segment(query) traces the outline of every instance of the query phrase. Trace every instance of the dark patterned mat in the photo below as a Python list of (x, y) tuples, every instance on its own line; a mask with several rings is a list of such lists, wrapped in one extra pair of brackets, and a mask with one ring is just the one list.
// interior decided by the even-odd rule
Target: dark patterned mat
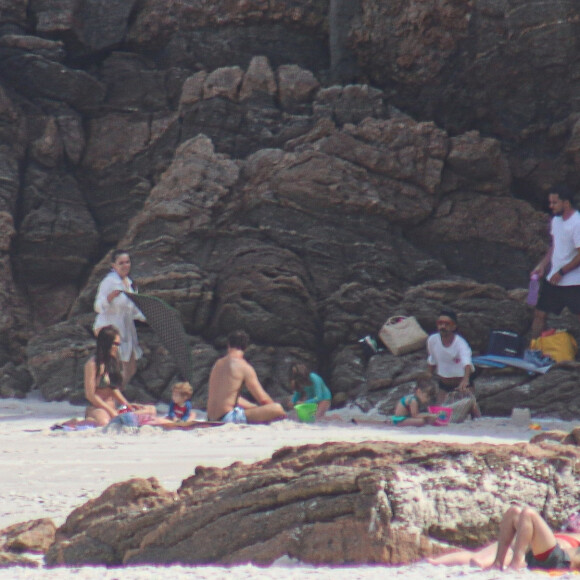
[(147, 323), (153, 330), (172, 356), (183, 380), (191, 383), (193, 374), (193, 365), (191, 351), (179, 312), (164, 301), (154, 296), (130, 293), (125, 293), (141, 311), (147, 319)]

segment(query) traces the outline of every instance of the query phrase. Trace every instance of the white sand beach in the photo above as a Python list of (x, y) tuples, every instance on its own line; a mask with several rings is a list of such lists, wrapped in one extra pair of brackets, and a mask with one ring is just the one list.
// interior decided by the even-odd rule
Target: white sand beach
[[(166, 431), (153, 427), (143, 427), (136, 434), (104, 432), (100, 429), (77, 431), (49, 430), (52, 425), (74, 417), (82, 417), (85, 409), (64, 403), (45, 403), (34, 394), (25, 400), (0, 399), (0, 530), (11, 524), (48, 516), (59, 526), (74, 508), (99, 495), (110, 484), (136, 477), (156, 477), (166, 489), (173, 490), (200, 465), (223, 467), (240, 460), (249, 463), (266, 458), (282, 446), (333, 441), (359, 442), (371, 440), (408, 442), (426, 440), (469, 443), (484, 442), (501, 444), (528, 441), (535, 432), (527, 423), (518, 425), (509, 418), (486, 418), (457, 425), (423, 428), (357, 425), (350, 423), (354, 410), (340, 410), (344, 423), (306, 424), (285, 421), (269, 426), (242, 426), (230, 425), (190, 431)], [(399, 567), (365, 566), (342, 568), (311, 567), (286, 559), (266, 569), (247, 565), (229, 568), (209, 566), (197, 567), (172, 566), (167, 568), (139, 567), (120, 569), (91, 568), (49, 569), (14, 568), (0, 569), (0, 580), (17, 579), (116, 579), (120, 580), (153, 579), (170, 576), (176, 579), (195, 578), (278, 579), (295, 578), (346, 579), (388, 577), (417, 579), (432, 578), (438, 579), (471, 576), (484, 580), (501, 577), (520, 578), (539, 577), (535, 572), (502, 573), (478, 570), (467, 567), (437, 567), (422, 563)], [(554, 420), (533, 420), (544, 429), (555, 428), (570, 430), (575, 424)]]

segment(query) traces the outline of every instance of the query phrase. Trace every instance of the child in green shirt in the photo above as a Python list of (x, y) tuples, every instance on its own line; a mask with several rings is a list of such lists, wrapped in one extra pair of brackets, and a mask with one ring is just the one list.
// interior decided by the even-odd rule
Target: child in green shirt
[(301, 363), (294, 363), (290, 370), (290, 385), (294, 393), (292, 399), (292, 404), (295, 405), (299, 403), (317, 403), (316, 420), (321, 419), (329, 409), (332, 397), (332, 394), (322, 378), (317, 374), (313, 372), (309, 373), (307, 367)]

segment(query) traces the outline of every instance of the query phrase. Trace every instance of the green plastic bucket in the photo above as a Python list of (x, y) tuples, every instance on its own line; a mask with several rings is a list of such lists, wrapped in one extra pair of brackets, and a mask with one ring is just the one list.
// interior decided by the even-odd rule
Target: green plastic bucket
[(315, 421), (315, 416), (317, 409), (317, 403), (302, 403), (300, 404), (296, 404), (294, 408), (297, 414), (299, 421), (307, 423), (311, 423)]

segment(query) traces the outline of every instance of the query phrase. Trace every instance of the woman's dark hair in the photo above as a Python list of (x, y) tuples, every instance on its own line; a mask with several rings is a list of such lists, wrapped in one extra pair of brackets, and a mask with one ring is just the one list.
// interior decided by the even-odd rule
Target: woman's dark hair
[(290, 383), (294, 382), (295, 387), (299, 388), (303, 388), (311, 382), (309, 374), (308, 369), (305, 364), (301, 363), (294, 363), (290, 368)]
[(111, 263), (115, 263), (119, 256), (125, 254), (129, 255), (129, 252), (127, 250), (118, 248), (114, 250), (111, 256)]
[(121, 370), (121, 366), (119, 360), (111, 354), (113, 343), (120, 337), (118, 329), (114, 325), (109, 325), (102, 328), (99, 332), (97, 337), (96, 354), (95, 360), (96, 364), (96, 376), (98, 376), (102, 364), (106, 373), (108, 373), (111, 385), (111, 388), (120, 388), (123, 381)]

